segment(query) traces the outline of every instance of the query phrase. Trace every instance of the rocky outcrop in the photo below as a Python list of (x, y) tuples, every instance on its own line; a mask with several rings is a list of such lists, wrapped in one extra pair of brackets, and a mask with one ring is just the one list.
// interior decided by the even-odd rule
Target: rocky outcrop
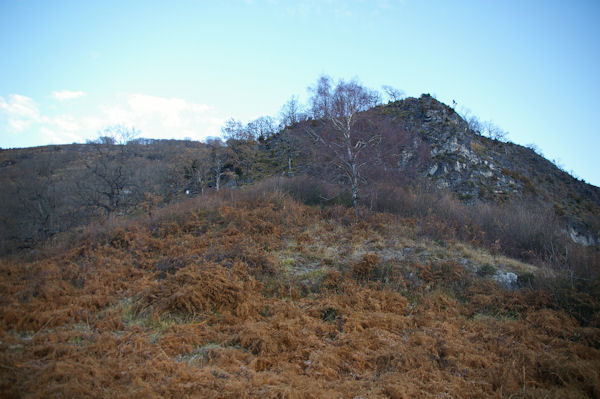
[(416, 158), (409, 152), (402, 154), (401, 166), (405, 168), (418, 168), (421, 176), (434, 182), (438, 187), (451, 190), (461, 199), (468, 202), (487, 201), (502, 202), (517, 199), (524, 199), (553, 207), (558, 215), (568, 221), (570, 237), (576, 242), (585, 245), (597, 245), (600, 241), (600, 189), (574, 178), (529, 148), (512, 143), (489, 139), (470, 129), (466, 121), (450, 107), (425, 94), (418, 98), (409, 98), (380, 107), (382, 112), (390, 116), (411, 131), (416, 132), (429, 148), (429, 161), (423, 165), (412, 165), (410, 160)]

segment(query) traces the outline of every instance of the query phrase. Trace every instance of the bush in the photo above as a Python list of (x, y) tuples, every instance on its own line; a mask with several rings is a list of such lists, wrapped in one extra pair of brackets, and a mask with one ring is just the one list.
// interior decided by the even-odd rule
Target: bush
[(363, 256), (361, 261), (353, 265), (351, 269), (352, 276), (359, 281), (366, 281), (370, 280), (373, 272), (380, 262), (379, 255), (372, 253), (368, 253)]
[(495, 254), (501, 254), (528, 262), (550, 266), (560, 273), (565, 272), (573, 274), (578, 278), (593, 279), (600, 273), (600, 251), (591, 247), (582, 247), (572, 242), (566, 232), (564, 220), (560, 220), (550, 205), (517, 200), (502, 204), (487, 203), (465, 204), (448, 192), (425, 186), (407, 187), (395, 187), (390, 181), (379, 185), (375, 188), (376, 194), (372, 195), (373, 200), (372, 209), (376, 211), (388, 212), (415, 220), (420, 233), (435, 240), (446, 240), (458, 239), (486, 248)]

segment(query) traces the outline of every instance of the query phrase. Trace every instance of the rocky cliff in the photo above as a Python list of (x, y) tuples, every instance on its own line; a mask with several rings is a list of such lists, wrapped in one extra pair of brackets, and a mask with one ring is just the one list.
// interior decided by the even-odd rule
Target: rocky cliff
[[(586, 245), (598, 244), (600, 235), (600, 189), (575, 178), (529, 148), (509, 142), (490, 139), (469, 128), (468, 123), (453, 109), (428, 95), (423, 95), (419, 98), (409, 98), (380, 107), (379, 111), (418, 134), (428, 146), (430, 157), (426, 163), (418, 166), (421, 176), (433, 181), (438, 187), (452, 190), (461, 199), (468, 202), (485, 201), (503, 202), (516, 199), (536, 202), (541, 206), (552, 206), (558, 216), (567, 220), (571, 237), (577, 242)], [(402, 167), (411, 167), (410, 161), (412, 155), (408, 149), (402, 158), (408, 160)]]

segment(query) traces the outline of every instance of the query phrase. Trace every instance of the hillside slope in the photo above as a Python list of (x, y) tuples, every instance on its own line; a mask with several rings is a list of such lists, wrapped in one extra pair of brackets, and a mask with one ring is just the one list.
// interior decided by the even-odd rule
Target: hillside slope
[[(258, 181), (268, 176), (310, 174), (319, 179), (344, 184), (343, 180), (318, 153), (305, 132), (319, 121), (307, 120), (267, 137), (208, 143), (186, 141), (138, 139), (124, 146), (118, 145), (79, 144), (7, 150), (0, 151), (0, 181), (2, 185), (0, 219), (5, 228), (0, 231), (0, 254), (33, 247), (57, 234), (111, 214), (129, 214), (215, 189), (219, 186), (237, 186)], [(368, 183), (362, 194), (364, 204), (390, 187), (436, 187), (441, 190), (449, 190), (467, 204), (485, 203), (498, 204), (513, 202), (548, 210), (559, 219), (576, 243), (594, 246), (600, 242), (600, 189), (574, 178), (528, 148), (487, 138), (470, 129), (467, 123), (451, 108), (427, 95), (379, 106), (366, 112), (367, 116), (386, 126), (391, 147), (384, 160), (377, 159), (381, 154), (373, 153), (365, 177)]]
[[(425, 94), (418, 98), (410, 98), (379, 106), (369, 111), (372, 119), (382, 118), (388, 122), (401, 143), (399, 152), (386, 166), (386, 170), (395, 169), (402, 180), (387, 180), (387, 184), (424, 184), (433, 183), (437, 188), (450, 190), (466, 203), (489, 202), (494, 203), (517, 202), (534, 204), (541, 207), (548, 207), (568, 225), (569, 232), (573, 240), (584, 245), (595, 245), (600, 243), (600, 189), (573, 177), (531, 149), (512, 143), (489, 139), (473, 129), (454, 109)], [(301, 123), (282, 133), (295, 137), (302, 137), (314, 120)], [(314, 170), (315, 158), (298, 158), (298, 170)], [(314, 176), (324, 175), (320, 167), (313, 171)]]
[(451, 108), (426, 95), (417, 99), (411, 98), (383, 107), (382, 112), (406, 122), (414, 129), (418, 129), (430, 147), (431, 160), (425, 167), (425, 174), (442, 187), (449, 187), (464, 199), (503, 201), (518, 199), (527, 199), (551, 205), (559, 215), (567, 217), (572, 228), (580, 233), (582, 242), (592, 244), (597, 242), (600, 237), (600, 188), (594, 186), (574, 178), (531, 149), (512, 143), (488, 139), (470, 129), (467, 123)]
[[(0, 210), (0, 223), (4, 226), (0, 231), (0, 254), (13, 252), (18, 249), (30, 249), (56, 234), (85, 225), (95, 219), (107, 217), (102, 206), (119, 201), (111, 213), (126, 214), (140, 208), (150, 194), (155, 197), (150, 199), (154, 206), (182, 196), (188, 182), (184, 177), (185, 168), (191, 164), (194, 159), (207, 157), (207, 145), (200, 142), (167, 140), (139, 140), (126, 146), (100, 146), (93, 144), (56, 145), (39, 147), (4, 150), (0, 151), (0, 182), (2, 189), (0, 196), (3, 206)], [(107, 195), (112, 195), (110, 202)]]
[(205, 196), (167, 207), (149, 216), (122, 222), (120, 227), (97, 229), (36, 261), (0, 260), (0, 397), (87, 397), (96, 398), (139, 397), (299, 398), (512, 397), (597, 397), (600, 393), (600, 323), (597, 300), (559, 284), (543, 289), (546, 271), (452, 240), (433, 242), (422, 235), (414, 221), (375, 212), (358, 223), (347, 207), (318, 208), (303, 206), (277, 191), (262, 189), (233, 191), (221, 196)]

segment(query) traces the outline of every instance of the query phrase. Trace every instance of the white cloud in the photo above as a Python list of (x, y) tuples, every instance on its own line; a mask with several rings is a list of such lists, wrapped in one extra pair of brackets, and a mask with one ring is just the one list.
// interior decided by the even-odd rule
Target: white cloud
[(44, 144), (61, 144), (78, 142), (82, 142), (82, 138), (78, 133), (70, 132), (62, 130), (58, 130), (48, 127), (42, 126), (39, 131), (42, 137), (41, 139)]
[(0, 108), (6, 113), (11, 116), (18, 117), (31, 118), (35, 118), (39, 115), (39, 111), (33, 99), (28, 97), (16, 94), (10, 94), (7, 102), (4, 98), (0, 97)]
[(72, 116), (66, 115), (60, 115), (53, 118), (47, 119), (47, 124), (54, 126), (64, 131), (72, 132), (76, 132), (80, 130), (82, 126), (78, 120)]
[(24, 130), (31, 125), (33, 121), (29, 120), (21, 119), (8, 118), (8, 125), (13, 132), (20, 132)]
[(108, 124), (121, 124), (134, 127), (141, 131), (141, 136), (148, 138), (172, 138), (181, 139), (188, 137), (199, 140), (209, 136), (219, 135), (221, 126), (225, 119), (217, 116), (212, 108), (208, 105), (195, 103), (179, 98), (171, 98), (154, 96), (143, 94), (130, 94), (118, 105), (103, 107), (104, 121)]
[(40, 110), (34, 100), (28, 97), (12, 93), (6, 99), (0, 96), (0, 126), (4, 125), (8, 131), (15, 133), (27, 132), (40, 134), (39, 140), (36, 144), (83, 142), (87, 139), (95, 139), (106, 126), (118, 124), (136, 128), (142, 137), (160, 139), (178, 139), (191, 138), (197, 140), (202, 140), (209, 136), (218, 136), (225, 118), (218, 116), (214, 109), (207, 105), (188, 101), (184, 99), (154, 96), (143, 94), (128, 94), (117, 96), (111, 105), (100, 105), (87, 111), (74, 114), (72, 109), (61, 103), (53, 103)]
[(86, 93), (82, 91), (81, 91), (60, 90), (62, 91), (53, 91), (52, 94), (53, 98), (60, 101), (75, 99), (86, 95)]
[(38, 121), (40, 117), (39, 109), (33, 99), (19, 94), (10, 94), (7, 101), (2, 97), (0, 97), (0, 109), (6, 118), (9, 128), (14, 132), (18, 132), (22, 131), (28, 127), (33, 123)]

